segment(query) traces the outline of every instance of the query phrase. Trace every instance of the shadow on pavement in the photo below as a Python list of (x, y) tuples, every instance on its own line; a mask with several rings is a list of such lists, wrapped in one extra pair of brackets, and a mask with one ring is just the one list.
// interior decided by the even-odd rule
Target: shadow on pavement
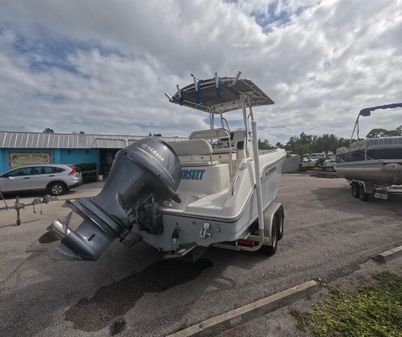
[[(232, 265), (248, 271), (268, 257), (258, 253), (240, 253), (211, 248), (201, 259), (194, 263), (181, 260), (158, 260), (158, 252), (143, 243), (129, 249), (116, 242), (100, 260), (93, 262), (61, 260), (53, 256), (57, 246), (55, 238), (46, 233), (38, 241), (45, 244), (38, 247), (13, 277), (18, 280), (24, 279), (28, 275), (32, 275), (23, 284), (15, 287), (5, 295), (0, 295), (0, 302), (5, 304), (0, 309), (0, 316), (4, 315), (4, 334), (9, 335), (32, 336), (50, 326), (63, 324), (60, 320), (54, 321), (54, 313), (63, 307), (65, 321), (72, 323), (73, 327), (85, 331), (97, 331), (108, 327), (110, 335), (115, 335), (127, 329), (126, 313), (134, 308), (139, 300), (146, 294), (153, 293), (157, 302), (164, 303), (167, 296), (172, 298), (167, 302), (172, 305), (169, 309), (164, 306), (152, 308), (160, 316), (175, 314), (175, 320), (187, 314), (193, 302), (206, 295), (211, 296), (225, 289), (233, 289), (237, 281), (224, 275), (226, 269)], [(178, 286), (183, 286), (179, 291), (184, 297), (182, 303), (177, 305), (178, 295), (176, 290), (160, 299), (159, 294)], [(138, 315), (144, 315), (140, 306), (129, 315), (130, 322)], [(146, 321), (141, 328), (145, 330), (155, 328)], [(127, 274), (128, 268), (134, 268), (133, 272)]]
[[(142, 271), (131, 275), (117, 282), (101, 287), (91, 299), (83, 298), (65, 312), (65, 319), (74, 323), (74, 328), (87, 331), (96, 331), (108, 326), (113, 319), (123, 315), (134, 306), (137, 301), (147, 292), (152, 292), (156, 293), (165, 291), (176, 286), (190, 281), (200, 275), (204, 269), (211, 268), (213, 265), (212, 261), (205, 259), (201, 259), (194, 263), (177, 260), (159, 260), (149, 265)], [(87, 316), (91, 317), (90, 321)]]
[(49, 243), (54, 242), (60, 240), (60, 237), (57, 235), (52, 231), (49, 231), (44, 234), (38, 239), (39, 243), (45, 244), (43, 243)]

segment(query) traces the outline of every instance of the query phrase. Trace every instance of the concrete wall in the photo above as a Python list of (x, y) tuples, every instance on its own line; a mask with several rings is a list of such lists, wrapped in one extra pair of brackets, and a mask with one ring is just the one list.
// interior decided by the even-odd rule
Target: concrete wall
[(35, 149), (16, 149), (0, 148), (0, 172), (3, 172), (9, 169), (9, 153), (22, 152), (43, 152), (50, 153), (51, 157), (51, 162), (55, 164), (71, 164), (94, 163), (98, 163), (98, 150), (96, 149)]
[(282, 173), (295, 173), (300, 171), (300, 164), (301, 162), (299, 157), (288, 157), (286, 158), (285, 159), (282, 168)]

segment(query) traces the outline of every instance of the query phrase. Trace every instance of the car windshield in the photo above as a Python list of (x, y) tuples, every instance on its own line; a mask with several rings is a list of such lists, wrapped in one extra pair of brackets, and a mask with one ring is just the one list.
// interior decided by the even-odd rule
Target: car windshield
[(319, 153), (312, 153), (310, 156), (311, 159), (319, 159), (321, 156), (321, 154)]
[(22, 176), (28, 175), (32, 174), (32, 168), (30, 167), (25, 167), (23, 168), (19, 168), (12, 171), (6, 172), (8, 173), (3, 174), (3, 177), (7, 177)]

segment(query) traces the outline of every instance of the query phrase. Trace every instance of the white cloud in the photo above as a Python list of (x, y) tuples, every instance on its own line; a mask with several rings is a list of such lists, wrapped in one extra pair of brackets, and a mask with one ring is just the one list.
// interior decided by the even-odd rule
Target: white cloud
[[(86, 1), (36, 0), (28, 2), (5, 2), (0, 13), (0, 129), (41, 130), (49, 126), (58, 131), (115, 132), (145, 134), (149, 132), (186, 135), (193, 129), (207, 127), (203, 121), (208, 116), (168, 103), (164, 91), (173, 92), (176, 84), (185, 85), (191, 81), (189, 74), (194, 73), (202, 78), (211, 76), (216, 71), (225, 76), (232, 76), (240, 69), (246, 78), (252, 79), (274, 99), (275, 105), (256, 109), (261, 128), (261, 137), (282, 141), (303, 131), (318, 134), (329, 132), (348, 137), (357, 111), (366, 106), (402, 101), (402, 1), (309, 1), (302, 4), (297, 0), (224, 2), (216, 0), (194, 1), (152, 1), (140, 2), (127, 0), (105, 1)], [(402, 123), (401, 111), (383, 111), (364, 121), (363, 130), (376, 126), (395, 127)], [(55, 40), (54, 50), (47, 44)], [(60, 64), (51, 64), (57, 58), (61, 59)], [(35, 64), (43, 65), (35, 70)]]

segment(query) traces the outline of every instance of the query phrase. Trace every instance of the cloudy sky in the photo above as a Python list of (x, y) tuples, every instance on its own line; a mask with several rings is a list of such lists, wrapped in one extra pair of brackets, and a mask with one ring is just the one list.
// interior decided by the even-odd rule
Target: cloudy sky
[[(234, 76), (239, 69), (245, 78), (251, 79), (275, 101), (275, 105), (256, 109), (261, 138), (268, 138), (272, 144), (303, 132), (316, 134), (334, 133), (340, 136), (349, 136), (357, 113), (363, 107), (402, 101), (402, 0), (306, 0), (245, 0), (233, 1), (211, 0), (147, 0), (32, 0), (28, 1), (0, 0), (0, 130), (41, 131), (48, 126), (58, 132), (84, 131), (88, 132), (144, 134), (160, 132), (165, 135), (188, 135), (191, 130), (207, 128), (207, 115), (168, 103), (164, 92), (174, 93), (176, 84), (183, 86), (191, 82), (191, 72), (200, 78), (212, 77), (215, 71), (222, 76)], [(402, 123), (402, 109), (379, 111), (363, 121), (362, 130), (366, 131), (375, 126), (394, 128)]]

